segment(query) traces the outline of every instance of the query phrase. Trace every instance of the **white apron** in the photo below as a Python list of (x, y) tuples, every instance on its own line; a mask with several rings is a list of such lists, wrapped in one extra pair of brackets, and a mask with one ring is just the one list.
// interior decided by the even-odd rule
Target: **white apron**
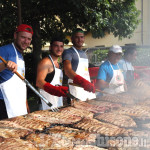
[[(71, 94), (82, 101), (86, 101), (88, 98), (88, 100), (96, 98), (96, 95), (94, 93), (86, 91), (82, 88), (80, 87), (69, 85), (69, 90)], [(78, 51), (73, 47), (72, 47), (75, 51), (76, 52), (79, 59), (79, 62), (77, 67), (76, 74), (77, 74), (84, 78), (90, 82), (90, 78), (88, 68), (88, 59), (84, 58), (80, 58)], [(73, 83), (73, 81), (74, 80), (70, 79), (69, 78), (68, 83)]]
[[(42, 105), (43, 110), (46, 110), (51, 108), (63, 106), (63, 97), (60, 97), (52, 95), (48, 93), (42, 89), (40, 89), (40, 93), (53, 105), (50, 107), (42, 100), (41, 99)], [(55, 74), (50, 84), (52, 84), (54, 86), (58, 85), (62, 85), (62, 83), (63, 73), (61, 69), (56, 68), (52, 59), (50, 55), (49, 56), (50, 58), (54, 67), (55, 73)]]
[[(11, 78), (0, 85), (1, 89), (4, 99), (8, 116), (8, 118), (10, 118), (18, 116), (27, 114), (26, 101), (26, 85), (15, 73)], [(23, 60), (18, 57), (17, 51), (13, 43), (11, 44), (13, 45), (16, 55), (16, 60), (18, 67), (17, 66), (17, 71), (20, 75), (24, 76), (25, 74), (25, 65)]]
[[(124, 83), (124, 78), (122, 73), (120, 69), (118, 70), (114, 70), (110, 62), (109, 63), (113, 71), (113, 76), (109, 84), (109, 85), (112, 84), (116, 85), (119, 84)], [(124, 84), (120, 86), (115, 88), (113, 87), (105, 88), (104, 91), (110, 94), (115, 94), (124, 92)], [(119, 69), (119, 66), (118, 67)]]

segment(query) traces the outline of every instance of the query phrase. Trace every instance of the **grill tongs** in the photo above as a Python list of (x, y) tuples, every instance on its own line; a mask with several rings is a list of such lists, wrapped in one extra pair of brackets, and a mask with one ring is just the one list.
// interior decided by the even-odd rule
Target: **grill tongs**
[(79, 99), (74, 96), (69, 92), (68, 91), (66, 95), (68, 95), (66, 96), (74, 100), (79, 101), (81, 101)]
[[(52, 108), (50, 109), (54, 112), (59, 111), (59, 110), (60, 109), (51, 107), (52, 105), (48, 100), (35, 89), (28, 81), (29, 80), (27, 80), (23, 77), (16, 71), (15, 74), (23, 81), (24, 81), (27, 86), (38, 96), (50, 107)], [(0, 58), (3, 62), (6, 66), (7, 65), (7, 61), (5, 60), (0, 56)]]
[[(73, 83), (69, 83), (69, 85), (75, 86), (83, 88), (83, 87), (77, 84)], [(109, 94), (109, 93), (102, 91), (98, 89), (95, 89), (96, 92), (99, 92), (105, 94)]]

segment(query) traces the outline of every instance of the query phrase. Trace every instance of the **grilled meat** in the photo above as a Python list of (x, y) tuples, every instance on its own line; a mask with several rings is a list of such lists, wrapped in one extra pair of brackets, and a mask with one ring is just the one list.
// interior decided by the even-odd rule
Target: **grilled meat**
[(67, 114), (59, 112), (52, 112), (48, 110), (44, 110), (46, 111), (36, 111), (27, 115), (27, 117), (34, 119), (35, 119), (51, 123), (56, 124), (72, 124), (77, 122), (81, 120), (82, 118), (74, 114)]
[(20, 116), (10, 119), (11, 121), (12, 122), (24, 128), (33, 129), (38, 130), (42, 130), (46, 127), (49, 127), (50, 125), (50, 123), (34, 119), (29, 118), (25, 116), (26, 117)]
[(0, 123), (0, 127), (5, 128), (9, 128), (20, 129), (24, 129), (32, 131), (32, 130), (27, 128), (15, 123), (16, 122), (10, 121), (9, 119), (7, 120), (1, 120)]
[(130, 105), (135, 103), (134, 100), (131, 95), (129, 95), (125, 93), (120, 93), (122, 94), (118, 94), (112, 95), (113, 94), (108, 94), (97, 99), (98, 100), (102, 101), (106, 101), (116, 103)]
[(82, 130), (72, 128), (61, 126), (57, 126), (50, 128), (48, 131), (49, 134), (53, 136), (63, 136), (71, 140), (75, 143), (77, 143), (79, 139), (80, 143), (80, 145), (82, 141), (87, 144), (90, 143), (94, 143), (96, 138), (96, 134), (92, 134), (88, 132), (86, 132)]
[(33, 133), (29, 135), (25, 138), (28, 140), (32, 142), (37, 146), (35, 147), (39, 147), (41, 149), (60, 149), (69, 150), (73, 148), (73, 144), (72, 141), (71, 141), (66, 138), (62, 136), (61, 137), (59, 136), (55, 137), (51, 135), (42, 133), (37, 134)]
[(127, 127), (125, 128), (133, 127), (137, 127), (135, 122), (131, 117), (124, 115), (112, 113), (110, 112), (111, 113), (107, 113), (101, 114), (95, 117), (96, 119), (110, 123), (111, 123), (120, 127)]
[(93, 119), (84, 119), (78, 123), (74, 125), (74, 127), (83, 129), (90, 132), (95, 133), (96, 133), (107, 136), (115, 136), (124, 134), (126, 131), (125, 129), (117, 127), (117, 126), (110, 124), (98, 121), (99, 120)]
[(5, 138), (0, 136), (0, 143), (4, 141)]
[(146, 119), (150, 118), (150, 112), (149, 107), (140, 105), (134, 105), (136, 106), (127, 107), (123, 107), (115, 111), (112, 111), (112, 113), (116, 113), (130, 116), (141, 119)]
[(32, 142), (23, 140), (22, 139), (14, 138), (7, 138), (1, 143), (0, 144), (0, 150), (39, 150), (39, 149), (35, 147), (35, 146)]
[(87, 101), (89, 104), (96, 105), (103, 107), (108, 107), (111, 111), (113, 109), (117, 109), (123, 106), (121, 105), (123, 104), (112, 103), (114, 102), (101, 101), (97, 99), (95, 99)]
[(67, 108), (63, 108), (59, 111), (62, 113), (70, 115), (74, 115), (87, 118), (93, 118), (93, 115), (95, 115), (91, 112), (87, 110), (79, 109), (72, 107), (65, 107)]
[(105, 107), (101, 106), (93, 105), (83, 101), (71, 101), (74, 103), (72, 105), (76, 108), (83, 110), (85, 110), (95, 113), (105, 113), (103, 112), (109, 111), (109, 109), (106, 105)]
[(0, 128), (0, 136), (6, 138), (14, 138), (12, 137), (18, 138), (23, 137), (29, 134), (31, 132), (29, 130), (23, 129), (19, 129), (7, 128), (3, 127), (5, 128), (1, 127)]

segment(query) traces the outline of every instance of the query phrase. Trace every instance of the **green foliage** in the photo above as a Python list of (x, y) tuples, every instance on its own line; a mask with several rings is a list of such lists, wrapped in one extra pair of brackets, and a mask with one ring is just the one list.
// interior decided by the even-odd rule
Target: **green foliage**
[[(96, 38), (104, 37), (106, 33), (112, 33), (120, 38), (128, 37), (130, 38), (140, 21), (138, 17), (140, 13), (135, 6), (135, 0), (22, 0), (21, 3), (22, 23), (28, 24), (32, 26), (34, 33), (32, 42), (33, 46), (33, 52), (32, 57), (26, 57), (26, 62), (32, 62), (29, 64), (34, 64), (33, 68), (27, 71), (27, 74), (32, 71), (33, 75), (33, 80), (35, 84), (36, 68), (37, 64), (41, 58), (41, 48), (45, 43), (50, 41), (53, 36), (57, 34), (62, 35), (65, 39), (66, 35), (70, 35), (75, 28), (79, 26), (87, 31), (92, 33), (93, 37)], [(1, 0), (0, 3), (0, 45), (7, 44), (13, 40), (13, 34), (15, 29), (18, 24), (17, 11), (17, 0)], [(99, 59), (102, 59), (106, 56), (102, 53)], [(68, 42), (66, 39), (66, 43)]]
[(141, 47), (137, 48), (137, 50), (138, 54), (136, 59), (133, 63), (134, 66), (150, 66), (150, 47)]
[(103, 49), (105, 50), (99, 49), (94, 51), (94, 56), (98, 57), (95, 59), (97, 59), (97, 63), (98, 61), (99, 63), (107, 59), (108, 49)]
[[(135, 48), (137, 49), (137, 55), (136, 59), (133, 63), (134, 66), (150, 66), (150, 47), (139, 47)], [(95, 62), (95, 56), (97, 61), (96, 63), (100, 63), (105, 60), (107, 59), (108, 49), (98, 49), (93, 52), (93, 56), (91, 62), (91, 63)], [(124, 47), (123, 51), (127, 48), (125, 47)]]
[[(41, 0), (43, 1), (37, 0), (22, 0), (21, 2), (22, 18), (22, 22), (32, 25), (34, 29), (37, 24), (40, 26), (41, 44), (43, 44), (47, 41), (50, 41), (52, 36), (56, 34), (56, 33), (63, 34), (64, 37), (72, 32), (72, 30), (78, 26), (82, 27), (88, 32), (92, 32), (93, 37), (96, 38), (104, 37), (106, 33), (113, 32), (114, 36), (118, 36), (120, 39), (126, 37), (130, 38), (133, 32), (136, 28), (140, 21), (138, 17), (140, 13), (135, 6), (135, 0), (103, 0), (64, 0), (66, 1), (58, 0)], [(18, 21), (17, 16), (17, 0), (1, 0), (0, 19), (1, 17), (0, 28), (1, 32), (0, 37), (1, 44), (7, 43), (12, 41), (13, 36), (13, 32), (16, 26)]]

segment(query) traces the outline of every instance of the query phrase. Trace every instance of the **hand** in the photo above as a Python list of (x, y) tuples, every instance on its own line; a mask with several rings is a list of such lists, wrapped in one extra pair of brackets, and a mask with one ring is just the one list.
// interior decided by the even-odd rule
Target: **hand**
[(109, 84), (109, 87), (112, 88), (116, 88), (120, 86), (124, 85), (124, 83), (120, 83), (116, 84)]
[(17, 71), (17, 64), (15, 62), (9, 61), (8, 60), (6, 67), (13, 72), (13, 73)]
[(95, 89), (94, 84), (90, 82), (82, 77), (78, 75), (77, 74), (74, 78), (73, 83), (80, 85), (84, 88), (84, 90), (95, 93)]
[(54, 86), (47, 82), (46, 84), (45, 82), (44, 89), (45, 91), (52, 95), (60, 97), (62, 96), (66, 97), (66, 93), (68, 92), (68, 87), (62, 86)]

